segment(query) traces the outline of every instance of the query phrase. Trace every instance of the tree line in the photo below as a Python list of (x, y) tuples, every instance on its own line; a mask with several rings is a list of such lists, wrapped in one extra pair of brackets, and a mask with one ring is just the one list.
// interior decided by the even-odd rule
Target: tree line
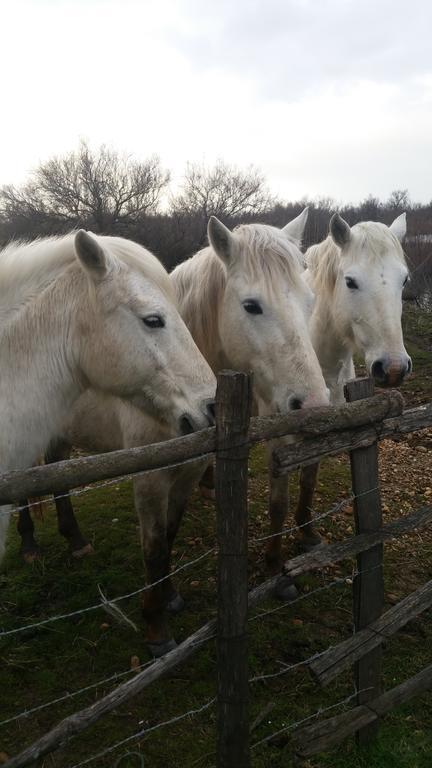
[(159, 256), (169, 270), (206, 244), (207, 219), (214, 214), (231, 228), (241, 222), (259, 221), (281, 227), (308, 205), (311, 209), (305, 236), (305, 247), (327, 237), (330, 216), (336, 209), (352, 225), (361, 220), (377, 220), (388, 224), (403, 211), (408, 212), (408, 235), (405, 246), (415, 279), (412, 284), (424, 285), (432, 274), (432, 244), (426, 236), (432, 234), (432, 203), (422, 204), (412, 202), (407, 189), (394, 190), (385, 202), (371, 195), (357, 205), (338, 205), (332, 198), (306, 199), (285, 203), (272, 196), (263, 174), (254, 168), (239, 169), (220, 160), (212, 167), (191, 163), (187, 165), (181, 187), (176, 191), (170, 191), (170, 172), (163, 168), (156, 154), (140, 161), (103, 146), (94, 151), (83, 141), (77, 150), (41, 163), (21, 186), (7, 185), (0, 188), (0, 243), (4, 244), (14, 238), (32, 239), (36, 237), (62, 233), (80, 227), (99, 233), (125, 236), (140, 242)]

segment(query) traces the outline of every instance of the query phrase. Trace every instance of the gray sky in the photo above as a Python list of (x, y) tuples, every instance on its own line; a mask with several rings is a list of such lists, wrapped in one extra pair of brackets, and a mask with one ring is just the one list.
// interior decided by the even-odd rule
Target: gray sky
[(32, 167), (54, 154), (74, 149), (83, 137), (94, 147), (104, 143), (142, 158), (156, 152), (178, 183), (187, 160), (211, 163), (220, 157), (239, 166), (255, 165), (264, 172), (273, 193), (285, 199), (329, 195), (340, 201), (356, 202), (371, 193), (385, 199), (394, 188), (408, 188), (413, 199), (424, 202), (432, 199), (432, 4), (427, 0), (229, 0), (157, 0), (151, 1), (63, 0), (3, 0), (0, 57), (2, 105), (0, 155), (0, 183), (20, 183)]

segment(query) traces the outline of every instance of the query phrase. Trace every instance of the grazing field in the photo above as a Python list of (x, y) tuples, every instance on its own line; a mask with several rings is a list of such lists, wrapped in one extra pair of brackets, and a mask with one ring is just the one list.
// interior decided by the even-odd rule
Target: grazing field
[[(0, 639), (0, 720), (93, 685), (90, 689), (0, 727), (0, 760), (20, 750), (68, 714), (91, 703), (112, 688), (117, 681), (100, 682), (118, 673), (135, 674), (131, 669), (150, 660), (143, 639), (143, 625), (137, 596), (120, 604), (139, 632), (99, 610)], [(44, 520), (36, 523), (37, 536), (45, 556), (29, 567), (20, 560), (18, 535), (11, 531), (10, 544), (0, 577), (0, 624), (2, 631), (98, 603), (98, 584), (110, 599), (141, 587), (143, 568), (130, 483), (120, 483), (76, 497), (75, 506), (81, 526), (95, 548), (95, 555), (78, 562), (68, 555), (65, 542), (56, 532), (54, 510), (48, 509)], [(294, 664), (351, 634), (351, 583), (352, 561), (300, 579), (302, 596), (338, 579), (338, 583), (290, 606), (271, 602), (252, 612), (250, 643), (250, 676), (283, 672), (284, 665)], [(155, 684), (40, 764), (46, 766), (72, 767), (133, 734), (201, 707), (215, 695), (216, 658), (214, 644), (210, 642), (172, 676)], [(353, 692), (349, 673), (322, 691), (301, 668), (251, 685), (251, 709), (252, 745), (279, 731), (276, 737), (253, 748), (252, 768), (292, 766), (292, 730), (289, 725), (344, 699)], [(357, 749), (352, 740), (306, 764), (310, 768), (429, 768), (432, 752), (432, 694), (428, 694), (395, 711), (383, 721), (378, 741), (369, 749)], [(214, 764), (214, 707), (155, 731), (90, 763), (99, 766), (170, 768), (211, 768)], [(423, 432), (398, 442), (384, 441), (379, 451), (385, 521), (389, 521), (432, 500), (432, 434)], [(432, 575), (432, 531), (422, 531), (385, 545), (386, 605), (391, 605), (425, 582)], [(385, 687), (392, 687), (430, 663), (432, 620), (430, 612), (409, 623), (384, 649)], [(175, 637), (179, 642), (215, 614), (215, 556), (211, 555), (175, 577), (186, 600), (186, 611), (172, 620)], [(410, 405), (430, 399), (432, 392), (432, 317), (409, 305), (405, 309), (405, 333), (415, 372), (403, 390)], [(194, 495), (174, 549), (174, 563), (180, 566), (215, 546), (215, 514), (213, 505)], [(267, 478), (264, 452), (261, 446), (253, 451), (250, 467), (250, 538), (267, 534)], [(348, 457), (323, 462), (314, 514), (321, 514), (350, 494)], [(353, 532), (352, 506), (348, 505), (323, 520), (318, 529), (329, 542)], [(250, 584), (256, 585), (266, 577), (262, 543), (250, 549)], [(284, 548), (287, 556), (296, 552), (295, 539), (288, 534)], [(296, 478), (291, 478), (291, 498), (295, 504)]]

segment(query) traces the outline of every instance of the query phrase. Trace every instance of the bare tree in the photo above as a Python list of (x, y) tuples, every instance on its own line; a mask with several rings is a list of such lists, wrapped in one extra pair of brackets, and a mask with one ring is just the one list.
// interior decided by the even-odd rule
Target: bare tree
[(411, 203), (409, 193), (407, 189), (397, 189), (393, 190), (387, 202), (387, 206), (391, 209), (398, 210), (405, 210), (411, 208)]
[(200, 219), (203, 239), (207, 222), (210, 216), (214, 215), (225, 220), (236, 219), (242, 216), (259, 215), (265, 212), (273, 205), (274, 201), (266, 187), (263, 175), (256, 169), (252, 167), (242, 170), (218, 160), (214, 167), (208, 168), (201, 164), (188, 164), (186, 170), (182, 189), (177, 196), (172, 197), (170, 207), (172, 216), (186, 215)]
[(83, 141), (77, 152), (72, 152), (62, 157), (55, 157), (40, 165), (33, 173), (29, 181), (23, 187), (5, 186), (0, 191), (0, 214), (3, 219), (21, 221), (28, 220), (37, 225), (46, 220), (55, 221), (59, 225), (86, 225), (99, 232), (112, 232), (120, 227), (134, 223), (141, 215), (153, 213), (157, 210), (161, 194), (168, 184), (169, 174), (162, 169), (158, 157), (153, 156), (144, 161), (137, 161), (103, 146), (95, 152)]

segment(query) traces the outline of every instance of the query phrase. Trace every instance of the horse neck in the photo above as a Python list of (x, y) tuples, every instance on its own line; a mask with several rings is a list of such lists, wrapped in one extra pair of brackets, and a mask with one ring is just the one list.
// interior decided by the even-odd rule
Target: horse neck
[(180, 314), (201, 353), (204, 357), (215, 374), (224, 367), (229, 367), (229, 363), (224, 354), (219, 332), (219, 308), (225, 288), (225, 280), (223, 276), (223, 268), (217, 256), (205, 249), (180, 265), (171, 273), (171, 277), (178, 301)]
[(22, 308), (0, 335), (0, 357), (2, 361), (2, 374), (0, 378), (0, 465), (3, 469), (26, 467), (33, 463), (45, 449), (48, 442), (59, 430), (72, 404), (84, 388), (75, 362), (75, 314), (80, 315), (79, 307), (75, 304), (72, 312), (73, 298), (70, 283), (63, 275), (39, 296), (37, 300)]
[(335, 315), (335, 303), (317, 292), (315, 305), (310, 324), (311, 339), (321, 367), (326, 384), (330, 390), (332, 404), (344, 402), (343, 387), (345, 382), (351, 377), (353, 368), (352, 357), (352, 348), (338, 325), (337, 319)]

